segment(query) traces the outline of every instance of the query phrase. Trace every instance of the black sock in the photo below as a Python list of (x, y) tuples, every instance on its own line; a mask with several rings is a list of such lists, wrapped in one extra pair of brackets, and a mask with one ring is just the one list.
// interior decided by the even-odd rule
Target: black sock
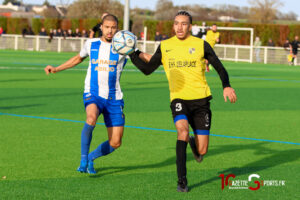
[(186, 154), (187, 142), (179, 140), (177, 140), (176, 147), (176, 158), (177, 171), (178, 179), (185, 178), (186, 176)]

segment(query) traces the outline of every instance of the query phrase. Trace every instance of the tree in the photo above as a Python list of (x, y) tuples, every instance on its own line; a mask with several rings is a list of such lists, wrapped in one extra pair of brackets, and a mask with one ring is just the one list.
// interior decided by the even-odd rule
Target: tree
[(48, 7), (50, 7), (51, 6), (49, 2), (47, 1), (49, 0), (45, 0), (43, 4), (44, 5)]
[(250, 5), (252, 5), (251, 9), (250, 7), (249, 20), (252, 21), (253, 21), (261, 23), (269, 23), (276, 19), (276, 16), (278, 12), (277, 7), (284, 5), (278, 0), (249, 0)]
[(21, 4), (21, 1), (17, 0), (4, 0), (3, 3), (3, 5), (5, 5), (9, 3), (10, 2), (13, 4)]
[(172, 20), (177, 12), (178, 11), (176, 7), (174, 7), (173, 2), (170, 0), (159, 0), (156, 5), (155, 18), (158, 20)]
[(100, 18), (101, 16), (104, 12), (108, 12), (113, 14), (119, 18), (123, 18), (124, 8), (124, 7), (119, 1), (115, 0), (77, 0), (68, 7), (68, 12), (67, 17), (74, 18)]

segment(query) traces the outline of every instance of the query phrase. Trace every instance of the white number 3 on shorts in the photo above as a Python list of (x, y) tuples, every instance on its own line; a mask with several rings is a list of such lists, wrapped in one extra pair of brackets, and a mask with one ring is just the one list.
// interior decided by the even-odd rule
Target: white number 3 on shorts
[(182, 110), (182, 104), (180, 103), (176, 103), (175, 107), (176, 107), (175, 111), (178, 112)]

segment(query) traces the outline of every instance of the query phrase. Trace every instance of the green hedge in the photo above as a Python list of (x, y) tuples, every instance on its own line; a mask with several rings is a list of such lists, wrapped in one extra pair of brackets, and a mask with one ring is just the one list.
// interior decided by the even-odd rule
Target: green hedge
[(0, 28), (1, 26), (3, 30), (6, 31), (7, 29), (7, 18), (1, 17), (0, 18)]
[(35, 34), (38, 34), (43, 26), (43, 24), (41, 20), (36, 18), (33, 18), (32, 21), (32, 29)]
[[(267, 45), (268, 39), (271, 38), (277, 46), (281, 46), (284, 42), (286, 38), (293, 40), (295, 35), (300, 35), (300, 25), (289, 25), (267, 24), (253, 24), (249, 23), (227, 22), (207, 22), (206, 25), (210, 26), (217, 23), (217, 26), (228, 27), (245, 27), (254, 28), (254, 37), (256, 36), (260, 37), (263, 45)], [(147, 27), (148, 39), (153, 40), (155, 36), (155, 32), (158, 31), (162, 34), (167, 34), (168, 36), (172, 36), (175, 34), (173, 30), (173, 21), (166, 21), (146, 20), (143, 25)], [(250, 37), (249, 32), (243, 31), (222, 31), (220, 38), (221, 43), (228, 44), (238, 44), (249, 45)], [(202, 21), (196, 21), (192, 23), (202, 26)]]
[(29, 26), (29, 22), (28, 19), (24, 18), (7, 18), (7, 33), (10, 34), (21, 34), (23, 29), (28, 27)]
[[(50, 28), (55, 29), (60, 28), (65, 29), (71, 29), (74, 31), (77, 27), (81, 30), (84, 29), (88, 30), (93, 28), (98, 22), (99, 24), (99, 19), (62, 19), (64, 20), (50, 18), (48, 19), (33, 18), (31, 22), (24, 18), (6, 18), (0, 17), (0, 24), (7, 33), (12, 34), (21, 34), (23, 28), (27, 28), (32, 23), (32, 29), (36, 35), (40, 32), (41, 27), (45, 27), (48, 32)], [(250, 27), (254, 28), (254, 36), (260, 36), (263, 45), (267, 44), (269, 38), (272, 38), (277, 46), (281, 46), (287, 37), (292, 41), (295, 35), (300, 35), (300, 25), (289, 25), (267, 24), (236, 23), (234, 22), (207, 22), (207, 25), (210, 26), (215, 23), (219, 26), (232, 27)], [(161, 34), (165, 34), (169, 36), (173, 36), (174, 32), (172, 27), (173, 25), (173, 21), (167, 21), (147, 20), (143, 23), (148, 29), (147, 39), (154, 40), (155, 34), (156, 31), (160, 31)], [(222, 31), (220, 39), (221, 39), (221, 43), (228, 44), (249, 44), (250, 36), (249, 32), (241, 31)], [(123, 20), (119, 20), (119, 29), (122, 30), (123, 26)], [(202, 25), (202, 21), (197, 21), (193, 23), (195, 24)]]

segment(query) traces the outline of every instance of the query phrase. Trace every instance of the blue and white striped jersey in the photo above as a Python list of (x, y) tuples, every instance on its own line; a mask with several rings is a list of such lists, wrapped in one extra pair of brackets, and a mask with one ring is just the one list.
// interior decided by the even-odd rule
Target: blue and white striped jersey
[(123, 94), (121, 90), (120, 83), (120, 77), (123, 69), (127, 61), (126, 56), (120, 55), (112, 51), (112, 47), (111, 43), (107, 43), (102, 41), (98, 38), (99, 39), (90, 39), (86, 41), (83, 48), (80, 52), (80, 57), (85, 57), (90, 56), (89, 66), (87, 72), (85, 80), (85, 84), (84, 93), (90, 93), (96, 96), (99, 96), (106, 99), (112, 99), (119, 100), (123, 98)]

